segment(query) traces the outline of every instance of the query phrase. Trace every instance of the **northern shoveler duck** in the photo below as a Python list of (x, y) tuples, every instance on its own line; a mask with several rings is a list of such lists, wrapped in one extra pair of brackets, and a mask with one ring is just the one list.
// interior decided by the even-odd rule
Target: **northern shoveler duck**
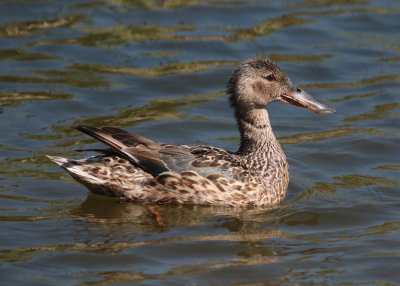
[(279, 101), (306, 108), (321, 114), (335, 113), (334, 108), (314, 98), (291, 82), (288, 76), (272, 60), (263, 58), (251, 58), (240, 63), (232, 73), (227, 86), (227, 93), (236, 118), (240, 133), (240, 149), (235, 153), (216, 147), (201, 145), (174, 145), (153, 141), (138, 135), (113, 127), (98, 128), (80, 125), (74, 128), (93, 137), (112, 148), (105, 150), (95, 150), (103, 153), (81, 160), (76, 160), (52, 156), (47, 156), (63, 168), (75, 179), (95, 193), (115, 196), (125, 200), (149, 203), (167, 203), (242, 206), (265, 206), (279, 203), (284, 199), (289, 181), (288, 164), (284, 153), (273, 133), (266, 108), (269, 103)]

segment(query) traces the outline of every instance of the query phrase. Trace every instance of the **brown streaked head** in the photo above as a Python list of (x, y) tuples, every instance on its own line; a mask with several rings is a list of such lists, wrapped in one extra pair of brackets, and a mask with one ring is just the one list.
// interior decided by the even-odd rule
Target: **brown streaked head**
[(322, 114), (327, 114), (336, 112), (335, 108), (313, 97), (309, 94), (292, 83), (290, 79), (284, 71), (273, 61), (269, 59), (256, 57), (244, 61), (233, 71), (228, 83), (227, 91), (231, 105), (238, 111), (241, 110), (264, 108), (270, 103), (276, 101), (280, 101), (309, 109), (314, 112)]

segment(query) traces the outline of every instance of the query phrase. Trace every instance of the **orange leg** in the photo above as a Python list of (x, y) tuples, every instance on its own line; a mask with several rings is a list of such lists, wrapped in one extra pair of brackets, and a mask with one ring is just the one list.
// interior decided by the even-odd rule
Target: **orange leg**
[(162, 218), (160, 214), (156, 209), (156, 206), (147, 206), (148, 211), (154, 216), (157, 222), (158, 226), (162, 227), (167, 225), (166, 224), (162, 222)]

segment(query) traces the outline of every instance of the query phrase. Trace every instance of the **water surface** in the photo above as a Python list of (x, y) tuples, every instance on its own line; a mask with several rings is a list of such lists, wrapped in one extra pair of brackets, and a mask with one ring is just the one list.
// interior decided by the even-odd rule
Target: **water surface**
[[(400, 189), (400, 141), (399, 137), (400, 3), (396, 1), (342, 1), (338, 0), (266, 1), (149, 1), (121, 0), (27, 1), (0, 1), (0, 280), (6, 285), (260, 285), (399, 285)], [(45, 154), (81, 158), (74, 150), (102, 145), (69, 127), (74, 124), (107, 125), (124, 128), (155, 140), (173, 143), (209, 144), (235, 151), (238, 147), (238, 132), (224, 92), (225, 84), (233, 67), (242, 60), (255, 55), (272, 57), (288, 73), (292, 80), (312, 94), (334, 105), (338, 112), (333, 115), (317, 115), (307, 110), (279, 103), (268, 106), (272, 124), (289, 160), (291, 179), (285, 203), (272, 209), (236, 209), (194, 206), (160, 206), (159, 211), (168, 226), (160, 228), (142, 204), (122, 203), (115, 199), (91, 194), (46, 158)]]

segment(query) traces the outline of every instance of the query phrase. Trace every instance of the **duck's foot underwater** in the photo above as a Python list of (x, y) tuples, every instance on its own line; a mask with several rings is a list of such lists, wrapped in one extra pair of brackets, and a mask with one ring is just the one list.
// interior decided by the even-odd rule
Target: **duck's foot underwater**
[(158, 225), (158, 226), (162, 227), (167, 226), (165, 225), (167, 224), (163, 223), (161, 214), (156, 210), (156, 206), (152, 205), (154, 206), (147, 206), (147, 209), (153, 216), (155, 218)]

